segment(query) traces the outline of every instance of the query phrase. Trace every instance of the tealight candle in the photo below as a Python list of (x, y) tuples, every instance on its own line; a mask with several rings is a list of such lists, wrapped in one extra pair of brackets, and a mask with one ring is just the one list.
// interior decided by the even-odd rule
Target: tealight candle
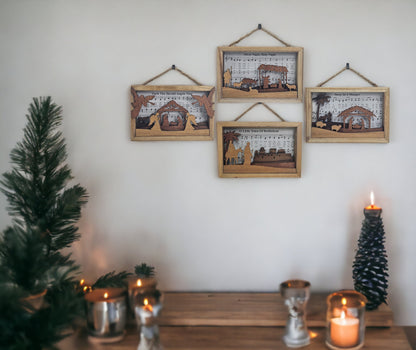
[(123, 338), (126, 321), (126, 300), (125, 291), (121, 288), (107, 288), (105, 289), (95, 289), (84, 296), (87, 306), (87, 324), (89, 335), (95, 340), (106, 342), (113, 342), (121, 340)]

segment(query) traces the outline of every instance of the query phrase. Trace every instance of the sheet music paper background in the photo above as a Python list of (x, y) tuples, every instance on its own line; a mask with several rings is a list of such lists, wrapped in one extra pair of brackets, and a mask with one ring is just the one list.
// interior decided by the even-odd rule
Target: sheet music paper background
[[(376, 116), (372, 118), (371, 126), (375, 128), (383, 127), (384, 111), (384, 93), (370, 93), (338, 92), (336, 93), (324, 93), (330, 97), (330, 98), (328, 103), (321, 105), (320, 110), (320, 117), (330, 112), (332, 113), (332, 122), (343, 122), (343, 118), (338, 116), (340, 113), (349, 108), (355, 106), (360, 106), (370, 111)], [(320, 93), (312, 93), (312, 120), (313, 122), (317, 121), (317, 114), (316, 116), (317, 105), (313, 98), (317, 96)]]
[[(262, 64), (268, 65), (283, 66), (288, 69), (287, 78), (287, 84), (297, 84), (296, 68), (297, 60), (297, 52), (284, 52), (280, 53), (266, 52), (224, 52), (223, 57), (224, 73), (228, 68), (232, 73), (231, 84), (240, 82), (244, 78), (249, 78), (254, 80), (258, 80), (258, 67)], [(281, 78), (280, 74), (273, 72), (267, 72), (270, 78), (270, 83), (277, 83), (279, 78)]]
[[(230, 132), (235, 132), (240, 134), (237, 141), (232, 142), (236, 149), (241, 148), (243, 151), (248, 141), (250, 144), (250, 149), (254, 158), (254, 153), (264, 146), (265, 151), (269, 152), (271, 147), (277, 150), (284, 149), (286, 153), (290, 153), (294, 157), (295, 143), (295, 128), (233, 128), (225, 127), (223, 130), (223, 134)], [(243, 152), (240, 152), (238, 161), (240, 165), (243, 161)]]
[[(196, 117), (196, 122), (206, 122), (209, 118), (205, 109), (204, 106), (200, 106), (196, 99), (193, 98), (192, 95), (204, 96), (203, 95), (209, 96), (209, 92), (193, 91), (136, 91), (137, 94), (146, 96), (153, 95), (156, 97), (149, 101), (155, 104), (153, 105), (148, 102), (147, 107), (142, 105), (138, 118), (149, 117), (157, 112), (156, 111), (168, 103), (172, 100), (188, 110), (188, 112)], [(168, 116), (169, 122), (175, 122), (180, 113), (176, 112), (170, 112)]]

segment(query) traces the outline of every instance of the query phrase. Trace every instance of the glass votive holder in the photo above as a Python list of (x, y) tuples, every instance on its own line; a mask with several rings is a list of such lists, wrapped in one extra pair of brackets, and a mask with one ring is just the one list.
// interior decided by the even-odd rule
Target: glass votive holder
[(157, 283), (156, 279), (147, 277), (143, 278), (140, 278), (136, 276), (137, 277), (133, 277), (128, 280), (128, 297), (129, 307), (131, 311), (131, 312), (134, 316), (135, 300), (134, 302), (135, 295), (136, 295), (150, 291), (152, 291), (156, 289)]
[(126, 294), (124, 288), (98, 288), (100, 289), (95, 289), (85, 295), (87, 316), (87, 327), (90, 340), (94, 342), (111, 343), (123, 340), (126, 322)]
[(337, 350), (354, 350), (359, 349), (364, 345), (365, 329), (365, 307), (367, 300), (365, 296), (358, 292), (353, 290), (344, 290), (330, 294), (327, 298), (327, 321), (326, 344), (330, 349)]
[(160, 291), (156, 289), (151, 290), (145, 290), (137, 291), (134, 295), (135, 314), (138, 327), (143, 326), (151, 326), (157, 324), (157, 320), (161, 311), (163, 306), (162, 301), (162, 295)]

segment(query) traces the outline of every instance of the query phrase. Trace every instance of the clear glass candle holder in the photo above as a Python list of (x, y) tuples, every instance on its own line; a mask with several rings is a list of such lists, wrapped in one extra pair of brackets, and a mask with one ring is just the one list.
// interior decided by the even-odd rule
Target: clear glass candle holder
[(162, 301), (162, 293), (156, 289), (151, 290), (147, 290), (138, 292), (134, 296), (135, 311), (136, 321), (138, 326), (151, 326), (157, 324), (157, 321), (163, 306)]
[(327, 321), (326, 344), (330, 349), (337, 350), (354, 350), (359, 349), (364, 345), (365, 329), (365, 307), (367, 300), (365, 296), (358, 292), (353, 290), (344, 290), (330, 294), (327, 298)]
[(134, 312), (135, 304), (135, 297), (140, 294), (151, 292), (156, 290), (157, 283), (156, 279), (152, 278), (140, 278), (136, 276), (129, 279), (128, 282), (128, 297), (129, 307), (132, 315), (134, 316), (135, 310)]

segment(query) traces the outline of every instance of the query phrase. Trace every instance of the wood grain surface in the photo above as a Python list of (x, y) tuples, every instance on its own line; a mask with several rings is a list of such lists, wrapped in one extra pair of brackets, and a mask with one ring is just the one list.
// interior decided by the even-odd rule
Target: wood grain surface
[[(288, 311), (279, 293), (165, 293), (164, 304), (160, 325), (173, 326), (286, 326)], [(307, 324), (312, 327), (326, 327), (326, 298), (328, 294), (321, 294), (312, 294), (307, 307)], [(366, 313), (366, 326), (371, 327), (389, 327), (393, 325), (393, 313), (387, 305), (383, 304), (376, 310)]]
[[(282, 341), (284, 327), (161, 327), (160, 332), (161, 345), (166, 350), (265, 350), (288, 349)], [(365, 338), (364, 350), (411, 350), (403, 329), (399, 327), (389, 328), (367, 328)], [(87, 349), (100, 350), (118, 350), (137, 349), (139, 341), (139, 334), (136, 328), (130, 328), (122, 342), (111, 344), (97, 344), (88, 342), (85, 330), (67, 339), (60, 344), (60, 350), (76, 349), (81, 350)], [(310, 345), (304, 349), (311, 350), (321, 350), (328, 349), (325, 344), (325, 328), (311, 328), (315, 336), (311, 341)]]
[[(279, 293), (164, 293), (164, 307), (160, 321), (160, 339), (165, 350), (265, 350), (288, 349), (282, 341), (288, 311)], [(367, 324), (364, 350), (412, 350), (402, 327), (393, 327), (393, 315), (391, 309), (385, 305), (381, 305), (378, 310), (366, 312), (366, 320)], [(135, 321), (131, 319), (123, 341), (112, 344), (101, 344), (88, 341), (86, 328), (81, 326), (73, 335), (58, 344), (60, 350), (83, 350), (87, 349), (104, 350), (118, 350), (137, 349), (139, 341), (139, 334)], [(326, 293), (324, 294), (312, 294), (308, 304), (307, 324), (312, 334), (311, 344), (306, 349), (310, 350), (327, 349), (325, 343)]]

